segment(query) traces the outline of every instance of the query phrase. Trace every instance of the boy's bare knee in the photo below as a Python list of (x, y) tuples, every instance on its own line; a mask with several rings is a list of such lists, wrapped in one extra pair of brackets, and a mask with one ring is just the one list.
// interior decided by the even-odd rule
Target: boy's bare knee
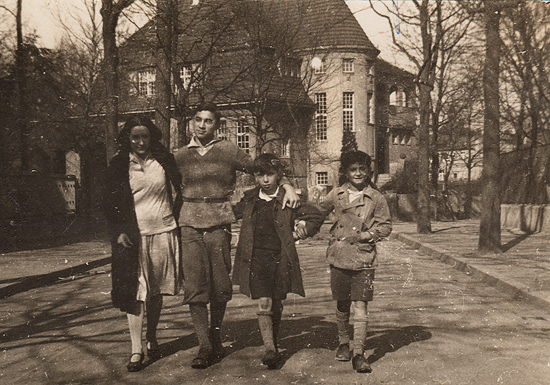
[(263, 297), (259, 299), (258, 303), (260, 312), (270, 312), (272, 309), (272, 299), (267, 297)]
[(359, 316), (361, 318), (366, 318), (367, 316), (367, 308), (368, 302), (364, 301), (352, 301), (352, 306), (355, 317)]

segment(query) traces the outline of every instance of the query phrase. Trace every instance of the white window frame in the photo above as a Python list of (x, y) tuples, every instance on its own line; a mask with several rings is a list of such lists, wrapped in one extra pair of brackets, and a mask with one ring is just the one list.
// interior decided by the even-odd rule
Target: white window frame
[(315, 172), (316, 180), (316, 185), (326, 186), (329, 185), (328, 174), (329, 173), (325, 171)]
[(316, 109), (315, 118), (315, 136), (317, 141), (328, 141), (328, 126), (327, 103), (327, 97), (326, 93), (316, 93), (315, 96)]
[(369, 124), (373, 124), (375, 123), (374, 118), (374, 95), (372, 92), (368, 92), (370, 93), (367, 93), (367, 104), (368, 118), (368, 122)]
[(354, 117), (354, 92), (343, 92), (342, 107), (343, 112), (342, 116), (343, 130), (348, 129), (353, 132), (355, 131), (354, 122), (355, 124)]
[(143, 70), (138, 71), (138, 95), (150, 97), (155, 96), (156, 92), (155, 82), (156, 82), (156, 68), (148, 68)]
[(286, 158), (290, 157), (290, 152), (291, 140), (288, 138), (282, 140), (281, 153), (281, 157), (285, 157)]
[(229, 140), (229, 130), (227, 124), (227, 120), (225, 119), (220, 119), (220, 125), (217, 131), (218, 131), (218, 138), (222, 140)]
[(356, 59), (350, 58), (346, 58), (342, 59), (342, 69), (343, 73), (354, 73), (354, 60)]
[(325, 74), (326, 72), (326, 60), (324, 59), (320, 59), (320, 65), (316, 67), (314, 67), (314, 74)]
[(237, 125), (237, 145), (246, 152), (250, 154), (250, 126), (245, 117), (239, 119)]

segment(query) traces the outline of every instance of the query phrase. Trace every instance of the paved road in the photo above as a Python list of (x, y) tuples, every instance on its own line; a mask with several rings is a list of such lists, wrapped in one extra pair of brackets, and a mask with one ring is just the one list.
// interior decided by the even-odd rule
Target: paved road
[(48, 286), (37, 287), (0, 300), (0, 384), (15, 384), (280, 384), (550, 384), (549, 317), (547, 312), (517, 301), (478, 280), (417, 252), (395, 240), (387, 241), (380, 246), (380, 266), (377, 272), (376, 297), (369, 310), (371, 319), (368, 346), (373, 374), (357, 374), (351, 370), (351, 364), (338, 362), (333, 359), (337, 342), (328, 275), (323, 257), (326, 227), (322, 235), (299, 245), (307, 298), (293, 297), (286, 301), (284, 320), (281, 331), (285, 362), (280, 370), (268, 371), (261, 366), (261, 341), (255, 319), (256, 309), (246, 297), (236, 294), (230, 304), (224, 326), (225, 342), (229, 355), (221, 362), (203, 371), (190, 369), (189, 364), (197, 349), (187, 307), (180, 306), (180, 297), (167, 298), (158, 331), (165, 357), (137, 373), (127, 373), (125, 367), (130, 346), (125, 317), (110, 306), (110, 279), (108, 266), (99, 267)]

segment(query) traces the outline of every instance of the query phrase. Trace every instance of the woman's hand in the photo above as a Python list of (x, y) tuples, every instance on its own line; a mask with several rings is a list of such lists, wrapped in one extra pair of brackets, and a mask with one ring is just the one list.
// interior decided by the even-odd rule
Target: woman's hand
[(299, 196), (297, 195), (295, 190), (293, 186), (289, 184), (285, 184), (282, 186), (285, 190), (285, 194), (283, 198), (283, 209), (287, 206), (291, 208), (295, 208), (299, 206), (300, 200)]
[(129, 236), (125, 233), (121, 233), (118, 238), (117, 241), (117, 243), (122, 245), (122, 246), (126, 248), (130, 248), (133, 244), (130, 239)]

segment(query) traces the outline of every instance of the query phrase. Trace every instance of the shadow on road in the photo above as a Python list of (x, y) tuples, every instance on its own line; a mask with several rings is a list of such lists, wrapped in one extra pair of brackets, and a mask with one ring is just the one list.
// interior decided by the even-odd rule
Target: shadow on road
[[(0, 289), (0, 300), (32, 289), (49, 286), (59, 283), (65, 282), (64, 279), (81, 275), (93, 269), (110, 263), (111, 257), (107, 257), (82, 264), (65, 269), (44, 274), (29, 276), (12, 280), (18, 282), (8, 285)], [(9, 281), (1, 281), (6, 283)]]
[[(279, 336), (279, 346), (282, 358), (279, 367), (283, 366), (293, 355), (303, 350), (312, 349), (326, 349), (332, 351), (336, 349), (338, 344), (336, 323), (326, 321), (324, 317), (317, 316), (295, 319), (283, 319)], [(408, 326), (400, 328), (381, 330), (369, 333), (369, 337), (366, 343), (366, 350), (375, 350), (369, 358), (370, 363), (377, 361), (386, 355), (412, 343), (429, 339), (433, 335), (423, 326)], [(262, 346), (262, 341), (256, 319), (229, 321), (224, 324), (223, 328), (226, 342), (231, 341), (230, 345), (225, 349), (226, 356), (251, 346)], [(192, 334), (161, 345), (162, 356), (166, 357), (182, 350), (187, 350), (197, 346), (196, 334)]]
[(375, 349), (372, 355), (368, 357), (369, 363), (374, 363), (386, 355), (412, 343), (430, 339), (432, 335), (427, 328), (420, 326), (407, 326), (402, 328), (390, 329), (373, 332), (373, 336), (369, 337), (366, 343), (366, 350)]

